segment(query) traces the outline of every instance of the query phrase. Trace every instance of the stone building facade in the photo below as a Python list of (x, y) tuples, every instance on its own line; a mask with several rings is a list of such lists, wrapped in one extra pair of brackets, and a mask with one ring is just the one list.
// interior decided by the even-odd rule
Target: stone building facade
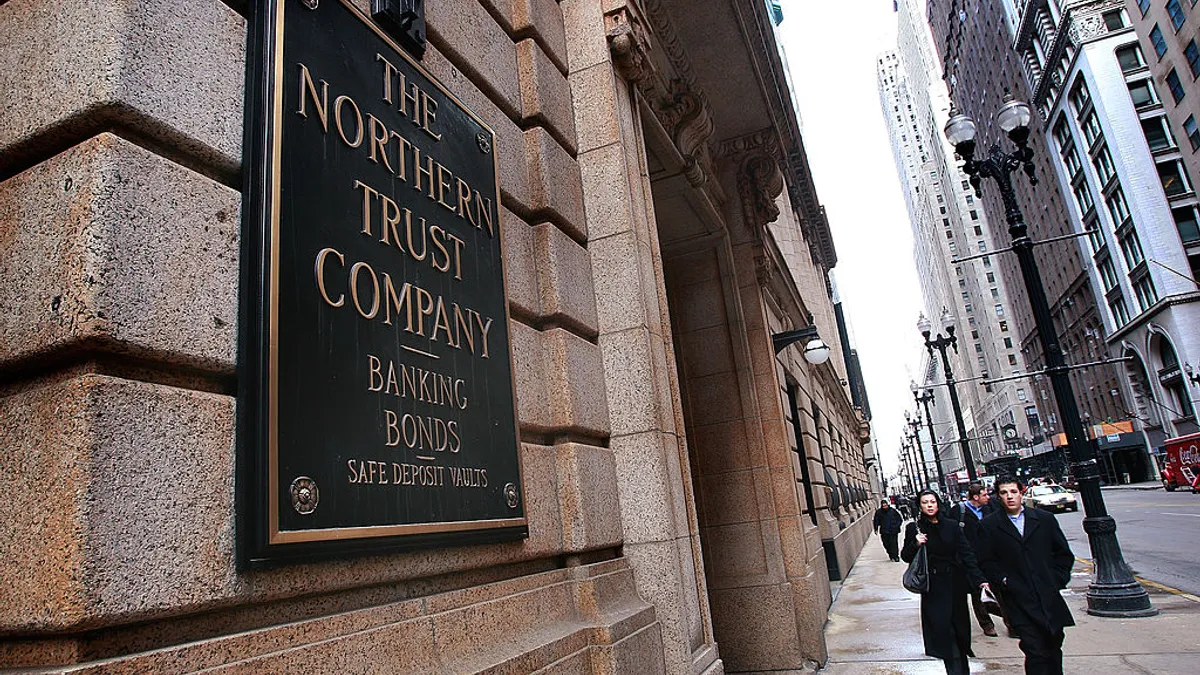
[[(347, 557), (260, 569), (238, 565), (238, 477), (239, 304), (254, 290), (242, 287), (245, 150), (243, 133), (249, 5), (238, 0), (188, 2), (11, 0), (0, 4), (1, 87), (9, 93), (0, 127), (0, 379), (0, 487), (10, 504), (0, 534), (0, 668), (40, 668), (58, 672), (748, 672), (804, 669), (826, 660), (822, 631), (830, 598), (829, 578), (847, 571), (869, 534), (868, 426), (851, 401), (828, 282), (836, 255), (807, 163), (767, 4), (718, 0), (458, 0), (425, 3), (428, 43), (421, 65), (494, 130), (527, 537), (518, 541)], [(796, 346), (773, 350), (771, 335), (814, 324), (834, 354), (824, 365), (808, 364)], [(369, 12), (368, 0), (279, 0), (329, 8), (331, 2)]]

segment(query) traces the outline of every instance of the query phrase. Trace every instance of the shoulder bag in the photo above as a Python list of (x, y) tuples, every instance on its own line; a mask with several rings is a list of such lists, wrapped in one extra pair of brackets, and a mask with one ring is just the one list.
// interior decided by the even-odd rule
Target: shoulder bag
[(929, 591), (929, 578), (927, 556), (925, 546), (920, 546), (904, 574), (902, 582), (905, 589), (913, 593), (922, 594)]

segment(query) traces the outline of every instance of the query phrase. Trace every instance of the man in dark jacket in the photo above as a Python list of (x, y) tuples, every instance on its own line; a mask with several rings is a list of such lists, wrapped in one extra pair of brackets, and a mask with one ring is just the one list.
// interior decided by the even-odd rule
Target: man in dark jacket
[[(971, 483), (967, 489), (967, 500), (959, 503), (956, 515), (962, 524), (969, 543), (978, 556), (979, 523), (994, 510), (990, 503), (987, 487), (979, 483)], [(997, 637), (995, 625), (982, 599), (980, 591), (974, 591), (971, 596), (973, 610), (978, 623), (986, 636)], [(997, 587), (991, 588), (999, 605), (1002, 591)], [(1008, 631), (1010, 636), (1016, 636), (1010, 625)]]
[(880, 533), (882, 541), (891, 561), (895, 562), (899, 561), (898, 544), (898, 535), (901, 529), (902, 519), (898, 511), (892, 507), (887, 500), (882, 500), (874, 516), (874, 532)]
[(1002, 589), (1005, 613), (1012, 627), (1020, 635), (1020, 648), (1025, 654), (1025, 673), (1062, 675), (1064, 627), (1075, 625), (1071, 614), (1059, 591), (1069, 584), (1074, 556), (1054, 516), (1046, 511), (1023, 508), (1021, 501), (1022, 486), (1015, 477), (997, 478), (995, 488), (1004, 508), (985, 517), (979, 525), (978, 551), (979, 565), (992, 586)]

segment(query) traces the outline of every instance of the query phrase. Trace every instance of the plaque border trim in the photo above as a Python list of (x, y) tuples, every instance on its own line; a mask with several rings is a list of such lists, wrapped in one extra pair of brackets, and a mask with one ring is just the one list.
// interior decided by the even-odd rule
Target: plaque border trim
[[(255, 289), (253, 324), (243, 323), (244, 340), (266, 328), (268, 342), (264, 354), (260, 348), (241, 346), (242, 360), (252, 352), (255, 370), (238, 376), (266, 385), (266, 467), (254, 450), (262, 444), (263, 402), (261, 392), (248, 400), (244, 383), (239, 392), (239, 403), (255, 402), (244, 413), (260, 420), (252, 429), (239, 429), (239, 455), (255, 455), (239, 458), (239, 481), (246, 481), (239, 494), (250, 496), (261, 484), (263, 477), (248, 478), (246, 468), (266, 473), (267, 501), (263, 504), (261, 494), (244, 502), (260, 510), (265, 506), (267, 522), (239, 510), (238, 527), (254, 531), (238, 538), (241, 563), (255, 567), (273, 563), (333, 557), (343, 552), (376, 554), (454, 544), (478, 544), (507, 541), (528, 536), (524, 473), (520, 455), (521, 444), (510, 328), (507, 346), (522, 516), (511, 518), (296, 530), (280, 530), (280, 487), (278, 479), (278, 342), (280, 207), (282, 150), (285, 4), (294, 0), (272, 0), (250, 12), (275, 12), (269, 19), (251, 23), (247, 59), (248, 67), (271, 74), (269, 80), (257, 82), (251, 70), (247, 79), (247, 111), (245, 140), (248, 154), (255, 153), (270, 166), (269, 187), (258, 173), (262, 167), (251, 165), (247, 171), (247, 201), (252, 208), (267, 206), (266, 222), (250, 213), (245, 220), (261, 233), (259, 248), (246, 255), (244, 265), (258, 267), (249, 278), (259, 283), (249, 283), (243, 274), (243, 290)], [(498, 261), (504, 290), (504, 316), (507, 328), (511, 327), (508, 280), (504, 272), (503, 227), (499, 158), (495, 130), (367, 17), (351, 0), (338, 2), (491, 136), (496, 211), (496, 242), (499, 249)], [(374, 539), (425, 534), (417, 539), (398, 539), (369, 548), (315, 550), (313, 544)], [(251, 135), (252, 125), (265, 125), (261, 139)], [(252, 35), (257, 31), (267, 29), (269, 20), (275, 27), (269, 34)], [(454, 534), (479, 533), (467, 539), (454, 538)], [(299, 544), (304, 550), (290, 553)], [(267, 252), (260, 247), (269, 240)], [(243, 313), (250, 303), (243, 301)], [(248, 423), (241, 415), (239, 424)], [(263, 285), (270, 291), (263, 295)]]

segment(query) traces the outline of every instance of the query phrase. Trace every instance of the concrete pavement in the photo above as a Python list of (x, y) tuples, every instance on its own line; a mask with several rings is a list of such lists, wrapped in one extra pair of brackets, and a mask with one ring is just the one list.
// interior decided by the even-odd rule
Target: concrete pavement
[[(820, 672), (835, 675), (931, 675), (945, 673), (942, 663), (924, 656), (919, 620), (919, 597), (904, 590), (900, 582), (905, 564), (889, 562), (877, 535), (870, 540), (837, 593), (826, 628), (829, 662)], [(1077, 565), (1071, 584), (1064, 593), (1078, 625), (1068, 629), (1064, 646), (1066, 675), (1104, 675), (1126, 673), (1157, 673), (1187, 675), (1200, 672), (1200, 603), (1159, 589), (1149, 588), (1153, 605), (1160, 610), (1159, 616), (1129, 620), (1096, 618), (1086, 614), (1086, 591), (1090, 578), (1087, 566)], [(972, 672), (1022, 673), (1023, 657), (1014, 638), (987, 638), (973, 621), (972, 645), (978, 657), (971, 660)]]

